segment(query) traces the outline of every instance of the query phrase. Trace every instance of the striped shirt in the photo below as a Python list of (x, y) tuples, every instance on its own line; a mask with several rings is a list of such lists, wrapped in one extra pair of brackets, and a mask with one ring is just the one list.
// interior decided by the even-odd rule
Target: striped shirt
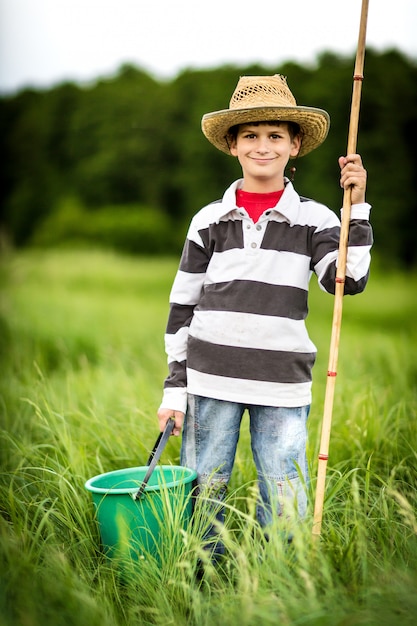
[[(209, 204), (198, 212), (191, 221), (179, 267), (170, 295), (170, 311), (165, 338), (169, 374), (164, 385), (164, 395), (161, 407), (185, 412), (188, 393), (250, 405), (294, 407), (309, 404), (311, 400), (312, 369), (317, 351), (308, 335), (305, 323), (308, 311), (308, 285), (313, 271), (317, 275), (320, 288), (334, 294), (340, 223), (334, 212), (317, 202), (299, 196), (286, 178), (285, 190), (278, 204), (265, 212), (255, 225), (244, 209), (236, 207), (236, 191), (242, 184), (241, 180), (234, 182), (226, 191), (221, 201)], [(346, 273), (345, 293), (354, 294), (363, 291), (368, 278), (372, 232), (369, 220), (370, 204), (352, 205)]]

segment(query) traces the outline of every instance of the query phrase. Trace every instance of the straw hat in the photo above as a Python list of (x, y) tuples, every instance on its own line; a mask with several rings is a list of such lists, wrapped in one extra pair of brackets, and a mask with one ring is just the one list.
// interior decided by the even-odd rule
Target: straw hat
[(317, 147), (325, 140), (329, 129), (330, 118), (327, 112), (321, 109), (304, 106), (297, 106), (296, 101), (288, 86), (284, 76), (277, 74), (273, 76), (247, 76), (241, 77), (231, 98), (229, 108), (205, 114), (202, 119), (202, 131), (209, 141), (221, 151), (230, 154), (229, 145), (227, 139), (229, 129), (236, 124), (279, 120), (296, 122), (300, 126), (302, 133), (302, 145), (298, 156), (303, 156)]

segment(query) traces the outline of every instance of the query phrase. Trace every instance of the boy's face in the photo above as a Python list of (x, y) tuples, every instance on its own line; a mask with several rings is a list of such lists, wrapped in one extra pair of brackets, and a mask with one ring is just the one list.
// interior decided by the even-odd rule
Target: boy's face
[(287, 125), (283, 123), (273, 124), (248, 124), (240, 125), (235, 139), (231, 143), (230, 151), (232, 155), (238, 158), (243, 171), (244, 183), (243, 189), (247, 191), (264, 192), (279, 190), (283, 188), (284, 171), (290, 157), (296, 157), (301, 146), (301, 142), (298, 136), (291, 138)]

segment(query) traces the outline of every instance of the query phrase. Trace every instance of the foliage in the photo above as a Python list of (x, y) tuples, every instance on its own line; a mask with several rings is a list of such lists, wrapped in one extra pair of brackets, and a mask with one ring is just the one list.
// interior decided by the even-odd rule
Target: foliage
[[(417, 412), (415, 299), (417, 276), (374, 272), (365, 293), (345, 301), (321, 544), (311, 545), (311, 511), (305, 523), (293, 527), (294, 541), (289, 547), (281, 536), (289, 529), (282, 520), (276, 520), (277, 531), (266, 544), (254, 518), (256, 487), (246, 420), (243, 425), (228, 501), (228, 519), (222, 530), (228, 557), (217, 569), (207, 562), (203, 580), (196, 578), (196, 556), (204, 557), (199, 527), (175, 533), (183, 538), (180, 553), (164, 550), (159, 564), (147, 558), (126, 579), (103, 555), (90, 496), (83, 486), (86, 479), (98, 473), (145, 463), (156, 437), (156, 410), (166, 369), (163, 340), (168, 294), (177, 263), (171, 259), (126, 257), (104, 251), (53, 251), (31, 250), (4, 259), (1, 269), (0, 330), (0, 452), (0, 611), (4, 625), (127, 626), (176, 624), (186, 626), (323, 625), (412, 626), (416, 616), (417, 550), (417, 440), (415, 421)], [(320, 351), (315, 368), (314, 401), (310, 417), (310, 502), (314, 497), (316, 463), (333, 299), (311, 286), (309, 330)], [(163, 461), (178, 463), (179, 440), (170, 439)]]
[(69, 247), (90, 245), (94, 247), (112, 248), (126, 253), (145, 254), (170, 254), (172, 250), (176, 250), (182, 241), (179, 236), (178, 229), (174, 229), (170, 218), (160, 210), (148, 208), (137, 205), (103, 206), (92, 211), (88, 211), (73, 199), (69, 198), (62, 202), (57, 210), (46, 217), (39, 226), (32, 239), (32, 245), (37, 246), (52, 246), (63, 245)]
[[(124, 65), (116, 75), (87, 86), (64, 84), (47, 91), (26, 90), (0, 100), (3, 165), (2, 174), (2, 212), (0, 216), (0, 230), (19, 246), (46, 239), (38, 235), (45, 218), (59, 212), (63, 202), (70, 197), (88, 213), (109, 206), (125, 206), (126, 211), (134, 211), (138, 205), (152, 208), (156, 216), (166, 213), (175, 223), (180, 233), (184, 233), (190, 218), (201, 206), (220, 197), (231, 181), (241, 175), (237, 162), (214, 149), (204, 138), (199, 127), (203, 113), (226, 107), (239, 75), (281, 73), (286, 75), (298, 102), (328, 110), (332, 120), (331, 132), (324, 145), (297, 164), (296, 187), (302, 195), (313, 197), (338, 211), (342, 201), (338, 180), (337, 158), (346, 148), (354, 59), (324, 52), (310, 68), (290, 61), (277, 67), (250, 66), (246, 67), (226, 66), (209, 70), (186, 70), (170, 81), (157, 81), (141, 69)], [(366, 54), (358, 148), (369, 172), (368, 199), (374, 207), (372, 218), (375, 230), (376, 247), (390, 264), (413, 266), (417, 260), (413, 236), (417, 226), (415, 149), (417, 93), (417, 63), (394, 50), (380, 53), (368, 49)], [(178, 252), (180, 237), (174, 244)]]

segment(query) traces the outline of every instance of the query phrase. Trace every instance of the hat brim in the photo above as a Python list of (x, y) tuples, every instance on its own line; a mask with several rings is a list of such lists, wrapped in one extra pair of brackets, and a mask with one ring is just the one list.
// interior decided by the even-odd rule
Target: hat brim
[(230, 155), (229, 145), (227, 139), (227, 135), (230, 128), (238, 124), (267, 121), (295, 122), (300, 126), (302, 133), (302, 144), (298, 157), (303, 156), (310, 152), (323, 143), (328, 133), (330, 125), (330, 118), (327, 112), (321, 109), (303, 106), (282, 107), (255, 107), (240, 109), (227, 109), (205, 114), (202, 119), (202, 130), (207, 139), (218, 149)]

